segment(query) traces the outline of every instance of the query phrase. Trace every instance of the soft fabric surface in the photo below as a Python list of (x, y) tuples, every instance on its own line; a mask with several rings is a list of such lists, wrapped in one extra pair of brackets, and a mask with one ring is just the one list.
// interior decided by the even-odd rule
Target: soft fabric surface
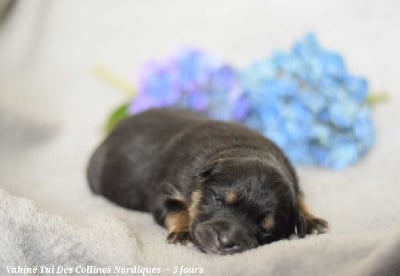
[(400, 228), (395, 228), (389, 231), (360, 232), (356, 233), (323, 235), (302, 240), (283, 241), (232, 256), (211, 256), (199, 253), (196, 249), (164, 244), (165, 231), (157, 228), (148, 216), (127, 211), (115, 210), (114, 214), (94, 215), (78, 225), (59, 216), (51, 215), (37, 209), (31, 201), (12, 196), (1, 190), (0, 195), (0, 243), (2, 249), (0, 255), (0, 271), (2, 276), (7, 273), (7, 267), (54, 267), (71, 268), (78, 275), (82, 268), (91, 267), (95, 269), (109, 269), (106, 274), (118, 274), (118, 269), (135, 267), (160, 269), (162, 275), (174, 275), (173, 270), (177, 268), (179, 272), (182, 267), (193, 269), (198, 268), (206, 275), (269, 275), (399, 275), (400, 269)]
[[(7, 275), (7, 266), (88, 266), (161, 267), (164, 275), (172, 274), (173, 266), (205, 269), (203, 275), (400, 275), (400, 205), (399, 200), (400, 122), (399, 82), (396, 62), (400, 60), (398, 31), (400, 6), (399, 1), (374, 2), (356, 1), (311, 1), (306, 3), (290, 1), (219, 1), (190, 2), (177, 0), (165, 2), (142, 1), (22, 1), (10, 24), (0, 30), (0, 55), (11, 53), (0, 67), (0, 275)], [(165, 244), (166, 230), (156, 225), (149, 214), (126, 210), (90, 193), (85, 178), (85, 168), (90, 153), (103, 137), (101, 128), (107, 113), (126, 97), (95, 78), (90, 71), (97, 62), (105, 63), (122, 76), (133, 78), (133, 71), (149, 57), (166, 55), (180, 45), (193, 45), (205, 48), (240, 66), (266, 55), (274, 48), (285, 48), (310, 29), (314, 30), (323, 44), (343, 52), (352, 70), (369, 78), (372, 90), (386, 90), (390, 95), (390, 101), (373, 110), (378, 135), (376, 145), (367, 157), (355, 166), (338, 172), (314, 168), (299, 168), (300, 179), (308, 203), (315, 214), (328, 220), (331, 226), (330, 232), (324, 235), (278, 242), (232, 256), (211, 256), (200, 253), (197, 249)], [(213, 8), (203, 15), (198, 14), (208, 4)], [(25, 27), (36, 26), (33, 37)], [(27, 19), (37, 24), (24, 25)]]

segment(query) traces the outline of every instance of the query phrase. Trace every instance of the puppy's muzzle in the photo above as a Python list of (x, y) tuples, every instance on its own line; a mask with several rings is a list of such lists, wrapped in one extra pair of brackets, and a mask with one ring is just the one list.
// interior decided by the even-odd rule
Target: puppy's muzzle
[(211, 220), (199, 224), (194, 231), (194, 236), (200, 248), (207, 253), (220, 254), (222, 255), (227, 254), (231, 254), (243, 251), (257, 246), (256, 240), (250, 236), (246, 228), (242, 226), (239, 223), (221, 219), (219, 220)]

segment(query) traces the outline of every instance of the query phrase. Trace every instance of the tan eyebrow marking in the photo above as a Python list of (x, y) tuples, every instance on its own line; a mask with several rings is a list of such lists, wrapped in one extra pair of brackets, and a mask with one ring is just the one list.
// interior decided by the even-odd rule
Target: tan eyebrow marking
[(191, 228), (191, 226), (196, 219), (199, 214), (199, 207), (203, 194), (201, 190), (196, 190), (192, 192), (191, 197), (191, 203), (188, 209), (189, 219), (189, 225)]
[(230, 191), (226, 193), (226, 201), (229, 203), (233, 203), (237, 201), (238, 200), (238, 196), (237, 193), (234, 192), (234, 191)]

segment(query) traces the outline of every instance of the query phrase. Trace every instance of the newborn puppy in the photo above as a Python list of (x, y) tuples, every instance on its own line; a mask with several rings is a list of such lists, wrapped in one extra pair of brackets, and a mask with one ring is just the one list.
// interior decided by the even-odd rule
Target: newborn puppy
[(327, 229), (327, 222), (311, 214), (306, 208), (294, 169), (280, 149), (271, 141), (254, 131), (236, 124), (210, 120), (194, 113), (182, 110), (153, 109), (128, 118), (119, 123), (92, 156), (88, 168), (88, 180), (93, 191), (124, 207), (152, 213), (156, 222), (168, 229), (167, 242), (185, 244), (192, 242), (205, 253), (220, 254), (230, 254), (243, 251), (260, 245), (287, 238), (294, 233), (300, 237), (310, 233), (324, 233)]

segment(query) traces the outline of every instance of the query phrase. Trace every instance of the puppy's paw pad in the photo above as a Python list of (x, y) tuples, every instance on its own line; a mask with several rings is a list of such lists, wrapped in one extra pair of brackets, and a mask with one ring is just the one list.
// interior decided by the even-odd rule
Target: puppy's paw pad
[(310, 234), (319, 234), (326, 233), (328, 230), (328, 223), (326, 220), (319, 218), (311, 218), (307, 220), (308, 231), (306, 231)]
[(172, 232), (168, 234), (167, 238), (167, 242), (170, 244), (175, 244), (188, 245), (192, 243), (189, 232), (185, 232), (187, 231), (183, 232)]

